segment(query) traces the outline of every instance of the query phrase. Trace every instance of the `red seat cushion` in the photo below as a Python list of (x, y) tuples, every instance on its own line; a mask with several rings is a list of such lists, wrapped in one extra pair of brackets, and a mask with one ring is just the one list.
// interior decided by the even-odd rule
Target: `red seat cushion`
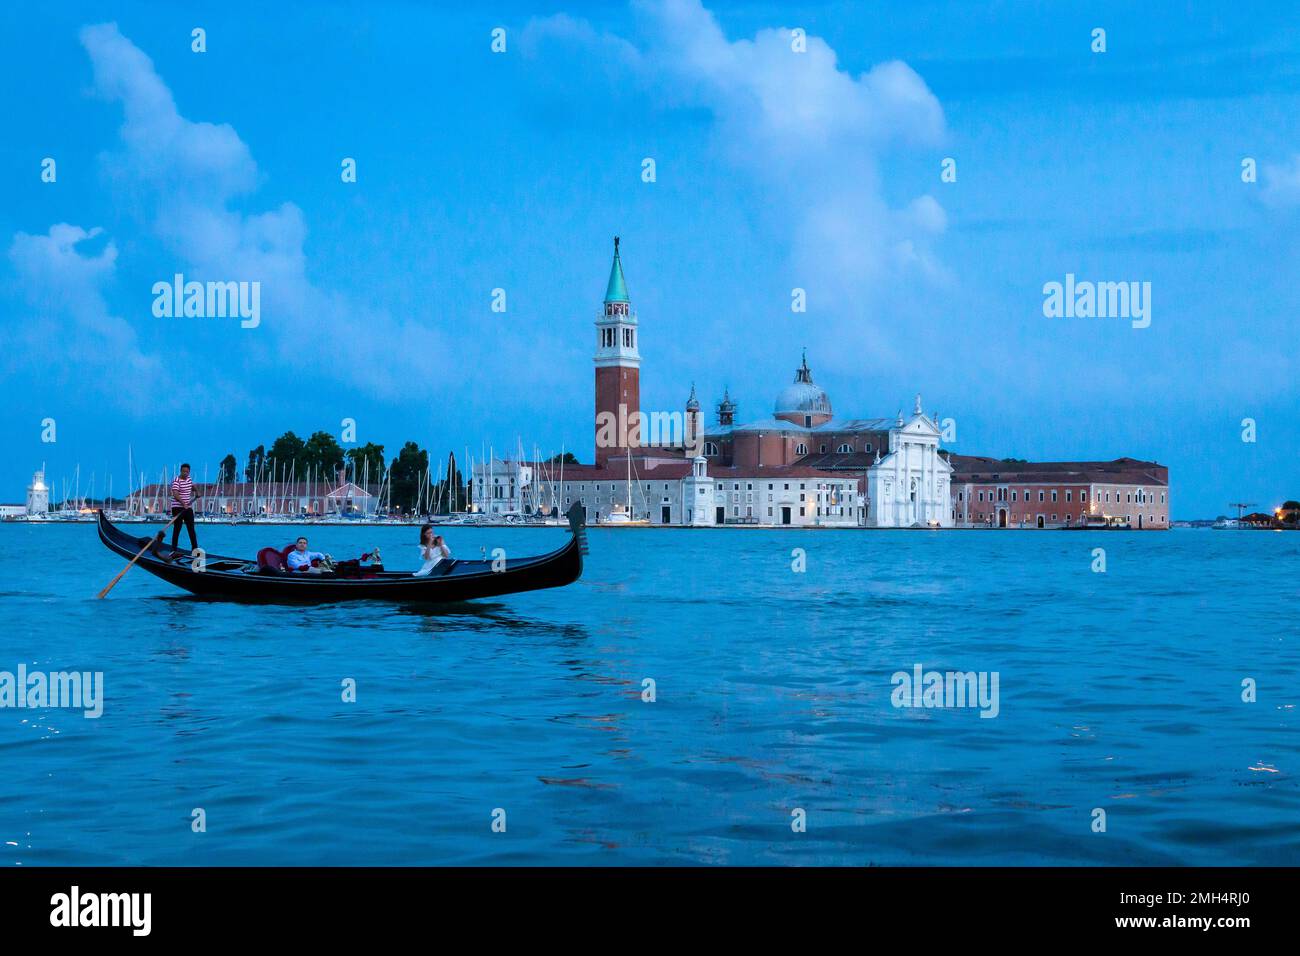
[(286, 566), (285, 558), (281, 551), (271, 547), (267, 547), (260, 550), (257, 554), (257, 561), (259, 568), (277, 571), (285, 570)]

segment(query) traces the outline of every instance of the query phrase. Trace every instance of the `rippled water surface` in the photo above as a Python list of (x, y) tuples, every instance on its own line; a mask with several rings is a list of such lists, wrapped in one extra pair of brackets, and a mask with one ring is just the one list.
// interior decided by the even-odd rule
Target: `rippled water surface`
[[(93, 596), (124, 563), (99, 545), (93, 526), (0, 526), (0, 669), (104, 671), (106, 708), (98, 721), (71, 710), (0, 709), (0, 860), (9, 864), (1298, 864), (1300, 820), (1296, 594), (1300, 533), (1188, 531), (1162, 533), (695, 531), (593, 529), (585, 577), (569, 588), (441, 609), (392, 606), (261, 607), (196, 601), (136, 569), (102, 602)], [(975, 709), (894, 709), (890, 676), (921, 662), (927, 669), (999, 672), (1000, 715), (982, 720)], [(311, 528), (312, 545), (340, 557), (379, 543), (391, 565), (414, 564), (413, 529)], [(450, 529), (450, 545), (462, 557), (496, 546), (521, 554), (550, 550), (566, 538), (560, 529)], [(287, 528), (199, 526), (208, 551), (248, 555), (297, 533)], [(1105, 547), (1107, 573), (1092, 573), (1094, 547)], [(1243, 679), (1258, 682), (1258, 702), (1242, 702)], [(193, 808), (206, 810), (207, 832), (191, 832)], [(807, 832), (792, 832), (792, 809), (806, 810)], [(1093, 808), (1106, 810), (1106, 833), (1092, 833)], [(356, 679), (356, 703), (341, 700), (343, 679)], [(794, 548), (806, 550), (807, 572), (792, 572)], [(643, 678), (655, 680), (657, 701), (642, 702)], [(496, 808), (506, 811), (506, 833), (491, 832)]]

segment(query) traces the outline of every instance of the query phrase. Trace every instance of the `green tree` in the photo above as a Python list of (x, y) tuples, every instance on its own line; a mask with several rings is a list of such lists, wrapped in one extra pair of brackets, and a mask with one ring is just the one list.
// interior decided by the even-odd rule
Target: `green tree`
[(224, 457), (219, 466), (217, 480), (221, 483), (234, 483), (236, 479), (237, 467), (237, 461), (233, 453)]
[(419, 448), (415, 442), (407, 441), (392, 463), (390, 475), (391, 495), (392, 505), (396, 508), (408, 512), (414, 509), (419, 496), (420, 483), (424, 480), (428, 467), (428, 452)]
[(368, 475), (371, 483), (376, 483), (383, 474), (385, 467), (384, 445), (371, 442), (347, 450), (345, 456), (350, 467), (352, 480), (360, 484)]
[(305, 443), (292, 431), (287, 431), (273, 442), (266, 454), (267, 459), (273, 462), (273, 466), (277, 475), (288, 472), (296, 467), (300, 472), (305, 461)]
[(434, 511), (440, 515), (464, 510), (467, 499), (467, 491), (463, 477), (456, 464), (454, 453), (448, 455), (446, 474), (434, 487)]
[(317, 430), (305, 443), (303, 457), (299, 464), (299, 474), (303, 473), (305, 467), (326, 480), (332, 481), (342, 467), (345, 453), (331, 433)]
[(578, 460), (572, 452), (566, 452), (561, 455), (559, 454), (554, 455), (549, 461), (550, 464), (580, 464)]
[(263, 445), (258, 445), (255, 449), (251, 450), (249, 454), (247, 466), (245, 470), (245, 477), (247, 481), (253, 481), (265, 464), (266, 454), (265, 449)]

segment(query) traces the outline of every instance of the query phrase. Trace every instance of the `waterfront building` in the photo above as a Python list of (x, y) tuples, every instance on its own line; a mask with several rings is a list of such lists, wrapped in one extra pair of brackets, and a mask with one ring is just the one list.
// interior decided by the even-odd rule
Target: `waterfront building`
[[(740, 468), (714, 467), (704, 458), (668, 460), (632, 455), (632, 478), (626, 477), (628, 457), (608, 458), (605, 466), (524, 463), (499, 459), (490, 465), (475, 465), (472, 489), (475, 510), (494, 515), (546, 515), (565, 512), (574, 501), (582, 504), (593, 522), (605, 521), (612, 514), (626, 514), (633, 520), (658, 525), (705, 527), (724, 525), (770, 525), (852, 527), (860, 525), (860, 477), (793, 466), (749, 471)], [(537, 474), (536, 480), (506, 477)]]
[[(352, 482), (248, 482), (193, 484), (195, 514), (235, 516), (298, 515), (316, 516), (337, 515), (371, 516), (379, 510), (380, 498), (376, 486), (366, 488)], [(168, 514), (170, 510), (170, 491), (167, 483), (145, 485), (129, 495), (126, 508), (130, 514)]]
[[(705, 425), (694, 383), (681, 412), (641, 413), (639, 332), (617, 240), (603, 304), (596, 321), (594, 465), (495, 460), (475, 465), (471, 478), (473, 509), (495, 515), (553, 514), (581, 501), (594, 522), (614, 517), (659, 525), (702, 527), (734, 524), (890, 528), (995, 527), (1053, 528), (1106, 519), (1145, 530), (1168, 528), (1168, 468), (1126, 457), (1109, 462), (1015, 462), (950, 454), (942, 448), (938, 414), (927, 413), (918, 394), (910, 414), (869, 418), (837, 418), (829, 393), (816, 383), (805, 353), (791, 383), (777, 392), (770, 417), (738, 422), (738, 404), (725, 387), (712, 424)], [(676, 415), (682, 427), (666, 439), (662, 423)]]
[(1123, 457), (1112, 461), (1036, 462), (952, 455), (952, 511), (954, 523), (962, 527), (1020, 528), (1061, 528), (1097, 521), (1126, 524), (1136, 530), (1163, 530), (1169, 527), (1168, 467), (1152, 462)]

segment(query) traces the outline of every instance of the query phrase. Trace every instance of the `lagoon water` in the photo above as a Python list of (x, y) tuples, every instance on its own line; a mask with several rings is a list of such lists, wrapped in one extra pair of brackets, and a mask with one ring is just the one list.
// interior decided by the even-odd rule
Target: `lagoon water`
[[(104, 716), (89, 720), (73, 709), (0, 709), (0, 860), (4, 865), (695, 864), (1300, 864), (1300, 643), (1295, 610), (1300, 534), (1177, 530), (1165, 533), (701, 531), (594, 528), (585, 576), (573, 587), (436, 610), (394, 606), (261, 607), (196, 601), (136, 569), (102, 602), (93, 596), (124, 563), (99, 545), (93, 526), (0, 525), (0, 669), (103, 671)], [(923, 668), (999, 673), (999, 715), (987, 720), (974, 709), (901, 709), (891, 705), (892, 674)], [(414, 529), (309, 528), (313, 546), (342, 557), (381, 544), (390, 567), (415, 566)], [(533, 554), (561, 544), (560, 529), (449, 529), (456, 554), (478, 557), (480, 545)], [(199, 526), (208, 551), (248, 555), (297, 534), (291, 528)], [(1244, 679), (1257, 681), (1257, 702), (1242, 702)], [(193, 809), (206, 811), (206, 832), (192, 832)], [(794, 809), (806, 811), (806, 833), (791, 830)], [(1093, 573), (1095, 547), (1105, 548), (1106, 573)], [(794, 548), (806, 551), (806, 572), (792, 571)], [(356, 702), (342, 701), (344, 679), (356, 680)], [(643, 679), (655, 680), (656, 701), (642, 701)], [(1093, 832), (1095, 807), (1105, 810), (1105, 833)], [(491, 829), (496, 809), (505, 810), (506, 832)]]

